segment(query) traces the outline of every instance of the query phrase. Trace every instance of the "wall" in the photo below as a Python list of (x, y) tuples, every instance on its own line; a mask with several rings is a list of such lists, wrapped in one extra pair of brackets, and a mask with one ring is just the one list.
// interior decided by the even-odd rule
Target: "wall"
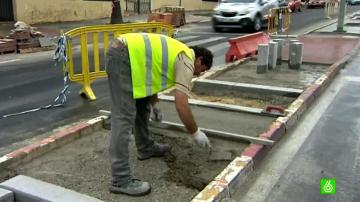
[(14, 15), (16, 21), (23, 21), (29, 24), (44, 22), (71, 21), (94, 19), (109, 17), (111, 13), (111, 2), (84, 1), (82, 0), (14, 0)]
[[(217, 2), (211, 2), (199, 0), (181, 0), (181, 6), (185, 8), (185, 10), (189, 11), (194, 10), (212, 10), (217, 4)], [(162, 6), (168, 5), (175, 6), (179, 6), (179, 4), (180, 0), (152, 0), (152, 9), (154, 9), (158, 8)]]
[[(96, 19), (110, 17), (111, 13), (111, 2), (92, 1), (74, 0), (13, 0), (14, 12), (15, 21), (23, 21), (29, 24), (48, 22), (71, 21), (75, 21)], [(217, 2), (208, 2), (200, 0), (182, 0), (181, 4), (187, 11), (196, 10), (212, 10), (216, 6)], [(179, 0), (152, 0), (152, 9), (155, 9), (165, 5), (170, 5), (179, 6)], [(124, 15), (125, 4), (125, 0), (121, 0), (121, 5)]]

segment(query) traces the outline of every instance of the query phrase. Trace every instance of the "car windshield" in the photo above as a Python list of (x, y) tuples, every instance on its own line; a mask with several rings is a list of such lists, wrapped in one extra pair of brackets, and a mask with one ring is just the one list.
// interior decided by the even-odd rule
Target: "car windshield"
[(227, 3), (253, 3), (257, 0), (223, 0), (220, 2)]

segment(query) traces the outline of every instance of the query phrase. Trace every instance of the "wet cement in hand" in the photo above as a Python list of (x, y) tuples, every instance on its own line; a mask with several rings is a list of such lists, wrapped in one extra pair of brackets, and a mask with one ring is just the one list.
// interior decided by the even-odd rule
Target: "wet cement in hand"
[[(167, 154), (165, 161), (169, 169), (166, 173), (166, 179), (189, 187), (194, 188), (200, 191), (216, 177), (227, 165), (230, 161), (226, 160), (216, 161), (212, 161), (210, 158), (210, 148), (203, 149), (193, 145), (185, 138), (179, 138), (175, 141), (171, 138), (158, 134), (157, 137), (158, 141), (164, 143), (171, 145), (172, 148), (171, 153)], [(241, 154), (234, 149), (227, 151), (231, 152), (232, 156)], [(221, 150), (226, 150), (226, 147)]]

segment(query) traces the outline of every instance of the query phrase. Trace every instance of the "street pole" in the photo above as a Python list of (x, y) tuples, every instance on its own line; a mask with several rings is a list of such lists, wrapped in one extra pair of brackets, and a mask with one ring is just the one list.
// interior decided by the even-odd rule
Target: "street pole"
[(182, 2), (183, 1), (179, 0), (179, 6), (181, 6)]
[(345, 32), (344, 28), (344, 24), (345, 12), (346, 0), (340, 0), (340, 5), (338, 19), (337, 30), (335, 31), (340, 32)]

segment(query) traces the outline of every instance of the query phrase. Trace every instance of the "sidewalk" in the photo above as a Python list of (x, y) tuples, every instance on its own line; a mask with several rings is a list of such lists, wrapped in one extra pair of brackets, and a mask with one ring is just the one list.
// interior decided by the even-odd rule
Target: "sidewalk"
[[(83, 21), (65, 22), (52, 23), (34, 24), (30, 26), (36, 27), (38, 31), (42, 32), (46, 36), (51, 37), (58, 36), (61, 30), (65, 32), (70, 30), (76, 28), (83, 26), (96, 25), (109, 24), (111, 18), (102, 18), (104, 19), (88, 20)], [(207, 21), (210, 20), (210, 17), (195, 15), (193, 15), (197, 13), (208, 12), (210, 11), (193, 11), (189, 12), (186, 12), (186, 23), (195, 23), (203, 21)], [(138, 15), (123, 16), (123, 22), (146, 22), (148, 14), (142, 14)], [(7, 35), (14, 27), (14, 22), (0, 22), (0, 34)]]
[(321, 34), (331, 33), (345, 35), (352, 35), (359, 36), (360, 32), (360, 13), (359, 11), (350, 15), (345, 21), (344, 26), (344, 31), (346, 32), (340, 33), (336, 33), (337, 27), (337, 23), (333, 23), (328, 26), (316, 30), (316, 33)]

